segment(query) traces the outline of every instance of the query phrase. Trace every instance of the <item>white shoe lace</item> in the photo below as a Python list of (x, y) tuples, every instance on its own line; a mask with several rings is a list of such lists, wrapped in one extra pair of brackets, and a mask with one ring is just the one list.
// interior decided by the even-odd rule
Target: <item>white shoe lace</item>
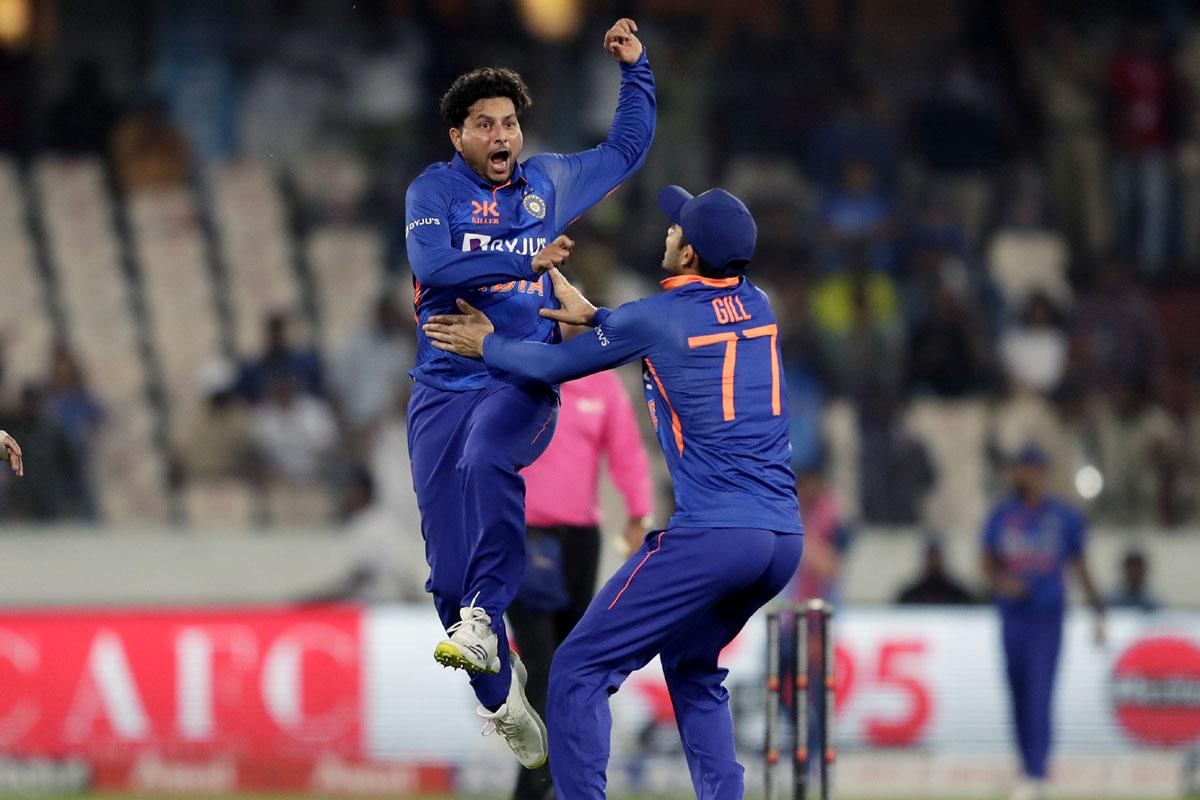
[[(521, 732), (522, 726), (512, 717), (516, 715), (502, 714), (498, 712), (496, 716), (485, 717), (485, 721), (481, 735), (487, 736), (498, 731), (501, 735), (510, 740)], [(505, 712), (509, 711), (506, 704), (502, 708)]]
[(473, 598), (469, 606), (460, 609), (461, 621), (454, 623), (447, 629), (447, 633), (452, 635), (466, 624), (483, 624), (480, 615), (486, 615), (485, 611), (475, 605), (479, 596), (479, 591)]

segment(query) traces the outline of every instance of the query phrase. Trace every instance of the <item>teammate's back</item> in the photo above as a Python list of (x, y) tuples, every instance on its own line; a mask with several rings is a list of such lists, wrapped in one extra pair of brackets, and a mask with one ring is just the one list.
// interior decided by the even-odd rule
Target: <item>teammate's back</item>
[(663, 281), (664, 293), (621, 310), (631, 312), (628, 323), (645, 328), (648, 346), (643, 356), (643, 382), (651, 417), (675, 484), (676, 511), (671, 525), (704, 524), (709, 527), (756, 527), (784, 531), (801, 530), (788, 433), (787, 401), (779, 352), (777, 322), (766, 295), (747, 278), (708, 279), (697, 276), (677, 276)]

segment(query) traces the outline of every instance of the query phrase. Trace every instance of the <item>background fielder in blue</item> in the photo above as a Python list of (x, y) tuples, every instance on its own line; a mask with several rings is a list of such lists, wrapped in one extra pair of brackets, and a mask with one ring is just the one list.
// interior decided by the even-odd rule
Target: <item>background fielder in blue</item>
[(1062, 499), (1045, 494), (1047, 457), (1037, 445), (1027, 445), (1015, 456), (1010, 468), (1011, 495), (1000, 502), (990, 513), (983, 532), (983, 572), (996, 598), (1001, 618), (1002, 640), (1012, 707), (1012, 714), (1025, 780), (1012, 797), (1031, 800), (1042, 797), (1052, 740), (1052, 700), (1066, 605), (1065, 569), (1070, 566), (1077, 574), (1088, 601), (1097, 612), (1096, 637), (1098, 644), (1104, 640), (1103, 607), (1085, 562), (1086, 522), (1081, 513)]
[(463, 316), (434, 316), (425, 328), (438, 346), (481, 357), (488, 366), (530, 380), (553, 384), (641, 358), (647, 404), (674, 483), (676, 511), (665, 531), (651, 531), (642, 547), (608, 581), (558, 651), (551, 670), (548, 710), (551, 770), (558, 798), (604, 798), (611, 729), (608, 699), (630, 673), (660, 653), (693, 783), (698, 798), (742, 798), (744, 790), (743, 770), (736, 760), (732, 722), (718, 656), (754, 613), (781, 590), (795, 572), (802, 550), (801, 523), (790, 462), (787, 410), (776, 321), (766, 296), (741, 274), (753, 254), (756, 229), (747, 207), (722, 189), (693, 197), (677, 187), (668, 187), (658, 201), (673, 222), (667, 236), (663, 267), (674, 276), (663, 281), (664, 293), (608, 311), (594, 308), (555, 271), (551, 273), (563, 309), (542, 312), (546, 317), (595, 327), (560, 345), (517, 341), (494, 334), (486, 316), (462, 302)]
[[(550, 342), (558, 327), (536, 312), (555, 302), (541, 272), (564, 261), (571, 244), (561, 231), (640, 167), (650, 146), (655, 125), (654, 81), (633, 21), (621, 19), (606, 34), (605, 47), (620, 64), (622, 79), (618, 106), (607, 141), (592, 150), (571, 155), (545, 154), (518, 162), (523, 141), (518, 116), (531, 102), (522, 79), (510, 70), (482, 68), (457, 79), (441, 102), (456, 155), (447, 163), (433, 164), (409, 186), (406, 201), (406, 246), (414, 277), (416, 311), (420, 320), (454, 309), (454, 298), (467, 295), (492, 314), (499, 329), (512, 338)], [(524, 572), (524, 484), (517, 471), (537, 458), (551, 438), (557, 404), (557, 391), (551, 386), (521, 384), (493, 376), (481, 363), (433, 349), (419, 333), (415, 385), (409, 408), (408, 431), (413, 476), (431, 573), (427, 585), (443, 623), (454, 634), (434, 651), (441, 663), (473, 671), (472, 684), (484, 710), (499, 712), (512, 686), (503, 617)], [(512, 745), (507, 728), (497, 725)]]

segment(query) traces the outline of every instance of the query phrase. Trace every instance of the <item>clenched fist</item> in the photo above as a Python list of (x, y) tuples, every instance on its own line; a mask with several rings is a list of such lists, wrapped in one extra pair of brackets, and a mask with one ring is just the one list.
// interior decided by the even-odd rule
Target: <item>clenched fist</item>
[(644, 48), (642, 44), (636, 35), (638, 29), (637, 24), (630, 18), (621, 18), (606, 32), (604, 42), (604, 49), (610, 53), (621, 63), (628, 65), (634, 64), (640, 58)]
[(531, 266), (535, 273), (540, 274), (563, 265), (569, 257), (575, 243), (565, 235), (560, 235), (536, 254), (532, 258)]

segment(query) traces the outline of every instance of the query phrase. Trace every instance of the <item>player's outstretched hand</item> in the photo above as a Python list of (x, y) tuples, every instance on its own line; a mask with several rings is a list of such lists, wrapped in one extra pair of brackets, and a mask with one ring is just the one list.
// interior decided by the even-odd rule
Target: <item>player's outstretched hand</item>
[(19, 445), (12, 436), (3, 431), (0, 431), (0, 444), (3, 448), (3, 455), (9, 461), (11, 470), (18, 476), (23, 476), (23, 454)]
[(605, 33), (604, 48), (621, 63), (631, 65), (637, 62), (643, 51), (643, 45), (635, 34), (638, 29), (637, 24), (630, 18), (621, 18)]
[(535, 273), (540, 274), (559, 267), (563, 265), (569, 257), (574, 244), (573, 240), (564, 235), (560, 235), (536, 254), (532, 258), (531, 266)]
[(555, 296), (563, 307), (559, 309), (542, 308), (539, 312), (542, 317), (571, 325), (594, 326), (595, 306), (589, 301), (556, 269), (550, 269), (549, 274), (552, 282)]
[(482, 358), (484, 338), (495, 330), (487, 315), (459, 298), (457, 303), (462, 315), (435, 315), (430, 317), (423, 328), (435, 348), (456, 353), (463, 356), (478, 359)]

